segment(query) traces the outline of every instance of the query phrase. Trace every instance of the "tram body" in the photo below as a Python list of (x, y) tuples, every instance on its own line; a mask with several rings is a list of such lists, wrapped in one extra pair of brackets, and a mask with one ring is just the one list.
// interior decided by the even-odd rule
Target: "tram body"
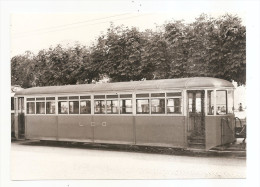
[(14, 116), (14, 94), (16, 94), (12, 92), (11, 95), (11, 138), (14, 138), (15, 136), (14, 119), (15, 117)]
[(193, 78), (169, 79), (159, 80), (139, 81), (112, 83), (42, 87), (37, 87), (26, 89), (16, 92), (15, 97), (19, 103), (15, 109), (15, 134), (17, 138), (44, 140), (65, 141), (99, 143), (155, 146), (179, 148), (191, 148), (199, 146), (204, 149), (208, 150), (216, 146), (230, 143), (235, 141), (234, 133), (233, 94), (234, 88), (232, 83), (221, 79), (205, 77), (197, 77)]
[(18, 85), (14, 85), (12, 86), (11, 87), (11, 96), (10, 94), (11, 98), (11, 138), (14, 139), (15, 139), (15, 109), (16, 101), (14, 97), (16, 91), (23, 89)]

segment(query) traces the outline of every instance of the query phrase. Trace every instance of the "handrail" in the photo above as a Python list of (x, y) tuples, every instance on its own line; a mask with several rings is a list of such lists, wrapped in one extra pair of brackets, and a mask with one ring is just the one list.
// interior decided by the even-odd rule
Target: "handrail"
[(245, 131), (246, 127), (246, 125), (243, 125), (243, 126), (240, 132), (238, 133), (239, 135)]
[(240, 127), (242, 127), (242, 124), (240, 118), (236, 117), (235, 117), (235, 129), (237, 127), (236, 124), (236, 120), (237, 122), (236, 118), (237, 120), (238, 119), (240, 123)]
[[(238, 138), (244, 138), (243, 143), (245, 141), (246, 137), (246, 125), (242, 125), (241, 120), (237, 117), (235, 117), (235, 137)], [(239, 128), (236, 124), (236, 119), (238, 119), (240, 123), (240, 124)]]

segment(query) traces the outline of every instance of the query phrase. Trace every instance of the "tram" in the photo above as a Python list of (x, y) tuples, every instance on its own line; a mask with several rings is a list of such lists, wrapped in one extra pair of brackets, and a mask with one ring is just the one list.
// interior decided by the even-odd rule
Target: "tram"
[(14, 98), (15, 92), (22, 89), (19, 85), (13, 85), (15, 86), (11, 86), (11, 138), (14, 139), (15, 139), (15, 109), (14, 111), (15, 107), (15, 102), (16, 100)]
[(206, 77), (195, 77), (189, 78), (137, 81), (112, 83), (75, 85), (40, 87), (35, 87), (21, 90), (16, 92), (15, 97), (19, 103), (15, 107), (15, 136), (19, 139), (82, 142), (112, 144), (144, 145), (148, 146), (180, 148), (186, 149), (199, 147), (203, 149), (208, 150), (219, 145), (231, 143), (235, 141), (234, 130), (235, 127), (233, 110), (234, 86), (228, 81), (216, 78)]
[(14, 122), (14, 93), (11, 93), (11, 138), (14, 138), (15, 137)]

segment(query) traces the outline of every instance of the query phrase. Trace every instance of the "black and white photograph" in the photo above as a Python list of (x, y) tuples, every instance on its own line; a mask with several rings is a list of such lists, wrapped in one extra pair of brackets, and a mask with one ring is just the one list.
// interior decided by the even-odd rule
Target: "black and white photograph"
[(100, 186), (144, 185), (159, 186), (183, 185), (192, 186), (246, 186), (259, 184), (259, 110), (257, 106), (259, 102), (259, 33), (253, 33), (259, 30), (259, 1), (253, 1), (206, 1), (78, 1), (33, 2), (29, 1), (1, 1), (1, 8), (1, 166), (1, 186)]

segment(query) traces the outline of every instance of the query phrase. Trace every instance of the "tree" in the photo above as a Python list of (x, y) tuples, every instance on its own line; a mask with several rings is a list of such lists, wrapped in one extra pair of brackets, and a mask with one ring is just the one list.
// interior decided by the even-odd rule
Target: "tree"
[(172, 70), (171, 77), (185, 77), (204, 76), (217, 77), (231, 81), (233, 80), (238, 82), (238, 84), (246, 84), (246, 29), (241, 23), (241, 19), (236, 16), (234, 16), (227, 14), (216, 19), (202, 13), (196, 20), (196, 21), (190, 24), (184, 24), (180, 21), (176, 21), (165, 25), (165, 36), (169, 45), (169, 49), (171, 56), (172, 63), (171, 64)]
[(119, 27), (114, 27), (113, 25), (107, 30), (107, 34), (105, 38), (104, 37), (105, 44), (102, 48), (102, 60), (99, 61), (101, 66), (100, 68), (102, 73), (107, 75), (114, 81), (122, 81), (135, 80), (139, 80), (143, 78), (142, 72), (141, 55), (141, 51), (142, 47), (145, 42), (143, 38), (141, 33), (135, 28), (124, 28), (123, 26)]
[(167, 43), (167, 47), (169, 51), (170, 70), (170, 74), (169, 77), (172, 78), (179, 78), (186, 77), (190, 75), (189, 70), (190, 72), (191, 64), (189, 67), (188, 62), (189, 62), (188, 57), (190, 49), (190, 41), (193, 41), (189, 37), (187, 33), (189, 32), (189, 27), (188, 27), (181, 21), (174, 21), (174, 22), (164, 25), (165, 29), (165, 31), (164, 35), (166, 39)]
[(162, 79), (169, 78), (170, 74), (170, 56), (167, 42), (162, 32), (153, 32), (149, 30), (147, 30), (147, 31), (143, 33), (146, 38), (146, 42), (143, 48), (142, 53), (142, 59), (143, 69), (142, 71), (145, 76), (144, 77), (144, 78), (149, 79)]
[(25, 88), (35, 86), (62, 85), (70, 84), (89, 83), (100, 80), (104, 77), (109, 77), (112, 82), (151, 79), (178, 78), (186, 77), (205, 76), (221, 78), (230, 81), (234, 80), (241, 84), (246, 84), (246, 28), (243, 26), (240, 18), (236, 16), (227, 14), (215, 19), (203, 13), (192, 23), (186, 24), (182, 21), (172, 21), (162, 26), (160, 30), (154, 31), (148, 30), (141, 32), (135, 27), (129, 28), (122, 25), (118, 26), (111, 24), (106, 33), (99, 36), (96, 43), (89, 47), (78, 44), (66, 48), (60, 45), (44, 50), (39, 51), (37, 55), (27, 52), (25, 54), (16, 56), (11, 59), (12, 77), (12, 84), (18, 84)]
[(215, 67), (216, 76), (230, 81), (232, 80), (236, 81), (240, 85), (246, 83), (246, 28), (241, 23), (241, 19), (236, 16), (231, 15), (227, 14), (223, 16), (216, 20), (216, 27), (218, 30), (218, 47), (214, 50), (218, 51), (218, 61), (215, 60), (215, 64), (218, 64)]
[(30, 51), (26, 51), (24, 55), (18, 55), (12, 58), (11, 61), (11, 84), (14, 85), (19, 85), (24, 88), (35, 86), (33, 76), (33, 68), (34, 64), (33, 61), (35, 57), (34, 56)]

